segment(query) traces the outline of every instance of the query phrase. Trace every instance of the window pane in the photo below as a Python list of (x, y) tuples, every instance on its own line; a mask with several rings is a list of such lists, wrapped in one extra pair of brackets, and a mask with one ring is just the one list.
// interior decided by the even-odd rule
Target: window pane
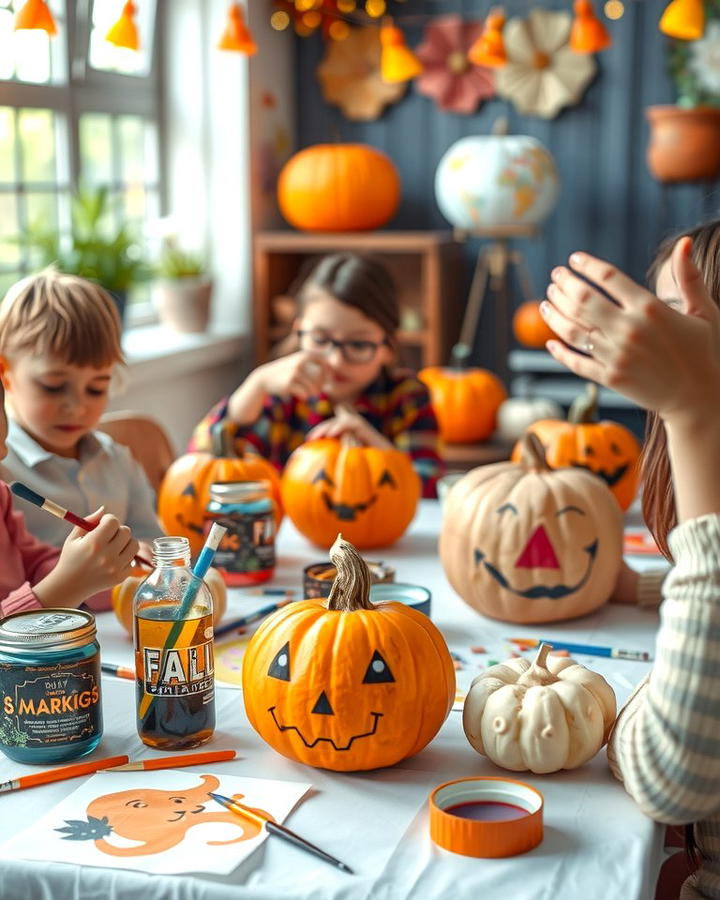
[(14, 149), (15, 131), (15, 121), (14, 110), (9, 107), (0, 107), (0, 182), (12, 183), (16, 181), (15, 168), (15, 153)]
[(13, 15), (9, 9), (4, 9), (0, 8), (0, 79), (7, 80), (13, 77), (15, 68), (14, 59), (14, 42)]
[(33, 192), (27, 194), (25, 198), (26, 206), (26, 219), (29, 225), (42, 227), (43, 230), (50, 231), (56, 230), (58, 226), (58, 198), (56, 193), (44, 192)]
[(3, 299), (8, 289), (15, 283), (24, 276), (19, 272), (11, 272), (5, 273), (0, 270), (0, 301)]
[(64, 80), (66, 44), (63, 33), (65, 26), (65, 0), (53, 0), (51, 6), (61, 38), (52, 38), (41, 29), (14, 31), (14, 15), (26, 0), (0, 0), (0, 80), (15, 79), (33, 83), (49, 83)]
[(129, 186), (125, 193), (124, 212), (126, 219), (133, 227), (136, 232), (140, 232), (143, 221), (146, 217), (146, 211), (145, 192), (144, 187), (140, 184)]
[(122, 171), (122, 180), (127, 183), (142, 182), (144, 178), (144, 157), (145, 153), (144, 122), (142, 118), (137, 116), (120, 116), (118, 120), (118, 126)]
[(21, 257), (20, 248), (17, 244), (11, 242), (7, 239), (17, 235), (19, 231), (17, 208), (17, 195), (0, 193), (0, 234), (3, 238), (0, 242), (0, 266), (4, 267), (13, 266), (18, 266)]
[(113, 180), (112, 149), (112, 121), (109, 115), (91, 113), (83, 115), (80, 120), (80, 144), (81, 172), (83, 180), (89, 184), (110, 184)]
[(38, 29), (22, 30), (14, 32), (15, 66), (17, 80), (35, 83), (49, 83), (51, 74), (50, 57), (50, 37), (45, 31)]
[(146, 0), (142, 3), (136, 4), (137, 12), (134, 20), (138, 30), (140, 49), (135, 51), (112, 45), (104, 38), (109, 29), (118, 19), (122, 6), (117, 0), (93, 0), (92, 25), (90, 40), (89, 65), (95, 69), (118, 72), (129, 75), (148, 76), (152, 66), (152, 48), (155, 13), (155, 0)]
[(19, 113), (19, 133), (23, 170), (22, 175), (23, 181), (34, 182), (55, 183), (57, 179), (54, 116), (51, 110), (25, 109)]

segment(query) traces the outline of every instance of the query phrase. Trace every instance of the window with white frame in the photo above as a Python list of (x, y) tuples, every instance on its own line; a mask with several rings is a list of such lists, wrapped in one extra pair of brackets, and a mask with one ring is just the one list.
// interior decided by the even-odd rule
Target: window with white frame
[[(101, 226), (108, 235), (125, 225), (138, 245), (132, 251), (146, 256), (156, 249), (146, 243), (147, 226), (159, 218), (161, 203), (161, 179), (159, 141), (160, 97), (157, 59), (154, 50), (155, 0), (142, 0), (137, 5), (141, 48), (139, 52), (117, 49), (103, 40), (109, 26), (119, 14), (122, 4), (114, 0), (50, 0), (49, 4), (58, 25), (58, 36), (50, 37), (43, 31), (13, 31), (14, 14), (25, 0), (0, 0), (0, 297), (15, 280), (38, 266), (32, 249), (16, 238), (29, 228), (68, 236), (70, 229), (70, 196), (75, 185), (108, 190), (108, 212)], [(149, 311), (148, 285), (139, 284), (130, 290), (130, 320)]]

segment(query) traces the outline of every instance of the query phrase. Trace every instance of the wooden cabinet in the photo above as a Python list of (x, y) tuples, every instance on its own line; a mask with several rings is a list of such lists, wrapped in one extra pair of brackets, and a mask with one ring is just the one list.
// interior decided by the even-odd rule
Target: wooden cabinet
[(417, 231), (378, 231), (366, 233), (318, 234), (287, 231), (257, 232), (254, 242), (254, 323), (258, 363), (270, 358), (273, 348), (289, 334), (290, 322), (281, 314), (288, 303), (276, 299), (286, 296), (304, 262), (309, 258), (344, 251), (370, 255), (382, 261), (391, 272), (397, 285), (401, 314), (400, 347), (401, 363), (417, 368), (448, 363), (450, 347), (457, 341), (462, 313), (462, 264), (458, 248), (449, 232)]

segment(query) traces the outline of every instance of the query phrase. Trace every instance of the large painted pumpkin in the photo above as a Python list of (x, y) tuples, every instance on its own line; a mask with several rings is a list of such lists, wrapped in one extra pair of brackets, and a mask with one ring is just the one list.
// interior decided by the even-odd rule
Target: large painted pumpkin
[(421, 490), (420, 479), (413, 467), (409, 456), (399, 450), (360, 446), (347, 435), (340, 439), (321, 439), (303, 444), (294, 451), (286, 464), (281, 483), (284, 510), (299, 531), (312, 542), (323, 549), (330, 547), (340, 529), (361, 550), (387, 546), (400, 538), (414, 517)]
[(337, 771), (365, 770), (392, 765), (422, 750), (436, 735), (454, 703), (455, 677), (453, 663), (441, 633), (426, 615), (395, 601), (373, 604), (369, 598), (371, 577), (367, 566), (352, 545), (338, 537), (329, 554), (338, 572), (328, 599), (299, 600), (286, 606), (265, 621), (249, 641), (243, 660), (243, 697), (248, 720), (266, 742), (285, 757), (310, 765)]
[(209, 499), (210, 485), (214, 482), (268, 481), (275, 506), (276, 525), (282, 521), (282, 506), (280, 494), (280, 480), (276, 469), (271, 463), (254, 453), (239, 455), (242, 451), (233, 437), (234, 427), (226, 419), (213, 426), (211, 432), (212, 452), (194, 452), (186, 454), (175, 461), (168, 470), (161, 484), (158, 494), (158, 515), (166, 533), (184, 536), (189, 539), (192, 554), (199, 554), (204, 542), (204, 518)]
[(591, 612), (605, 603), (613, 590), (621, 564), (623, 529), (622, 513), (613, 496), (601, 480), (582, 469), (550, 469), (545, 462), (541, 443), (532, 433), (523, 438), (523, 455), (519, 463), (505, 462), (475, 468), (451, 488), (445, 500), (439, 548), (441, 560), (449, 582), (464, 601), (484, 615), (512, 623), (542, 623), (573, 618)]
[[(144, 570), (141, 574), (129, 577), (112, 589), (111, 596), (112, 608), (118, 620), (131, 637), (133, 632), (133, 604), (134, 596), (139, 586), (149, 573), (149, 570)], [(212, 595), (213, 607), (213, 624), (217, 625), (226, 611), (227, 605), (227, 589), (224, 581), (219, 571), (211, 567), (203, 578)]]
[(507, 396), (503, 383), (491, 372), (477, 368), (451, 368), (429, 367), (420, 371), (419, 377), (428, 387), (442, 438), (449, 443), (470, 443), (487, 440), (495, 429), (498, 409)]
[[(574, 400), (566, 421), (548, 420), (535, 421), (528, 429), (538, 436), (544, 447), (547, 461), (551, 468), (572, 467), (586, 469), (601, 478), (610, 489), (623, 510), (627, 509), (635, 498), (639, 477), (640, 444), (631, 431), (621, 424), (609, 420), (597, 421), (597, 385), (588, 382), (585, 393)], [(520, 446), (516, 445), (511, 458), (517, 461), (521, 452)]]
[(388, 156), (373, 147), (362, 144), (318, 144), (300, 151), (289, 160), (281, 171), (278, 182), (278, 201), (282, 214), (291, 225), (301, 230), (325, 232), (362, 231), (381, 227), (395, 214), (400, 200), (400, 179), (397, 169)]
[(548, 774), (564, 769), (574, 769), (589, 761), (606, 742), (616, 717), (616, 699), (613, 690), (603, 677), (567, 658), (548, 656), (551, 645), (542, 644), (533, 663), (521, 657), (490, 667), (473, 681), (464, 703), (463, 724), (466, 736), (473, 747), (500, 767), (513, 771), (531, 771), (537, 774)]
[(557, 337), (540, 313), (540, 301), (529, 300), (521, 304), (516, 310), (513, 316), (512, 327), (514, 335), (518, 342), (526, 347), (538, 349), (544, 348), (547, 341)]

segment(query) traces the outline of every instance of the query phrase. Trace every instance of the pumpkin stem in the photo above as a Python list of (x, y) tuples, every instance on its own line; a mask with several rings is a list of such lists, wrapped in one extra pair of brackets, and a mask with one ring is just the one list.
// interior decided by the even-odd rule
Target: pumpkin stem
[(547, 667), (547, 656), (553, 645), (542, 643), (539, 648), (535, 658), (526, 672), (518, 679), (518, 683), (534, 686), (541, 685), (548, 685), (556, 682), (559, 680)]
[(329, 556), (337, 571), (327, 603), (327, 610), (349, 612), (365, 609), (371, 610), (375, 608), (370, 599), (371, 574), (367, 565), (355, 547), (339, 534), (330, 549)]
[(243, 452), (237, 450), (235, 439), (235, 426), (231, 419), (225, 418), (214, 424), (210, 429), (211, 445), (211, 451), (213, 455), (218, 458), (243, 458)]
[(545, 449), (538, 436), (529, 430), (523, 436), (521, 440), (521, 455), (520, 464), (529, 471), (540, 472), (550, 471), (550, 466), (546, 463)]
[(587, 382), (584, 393), (575, 398), (570, 408), (568, 415), (568, 421), (573, 424), (589, 424), (597, 422), (598, 418), (598, 388), (595, 383)]

